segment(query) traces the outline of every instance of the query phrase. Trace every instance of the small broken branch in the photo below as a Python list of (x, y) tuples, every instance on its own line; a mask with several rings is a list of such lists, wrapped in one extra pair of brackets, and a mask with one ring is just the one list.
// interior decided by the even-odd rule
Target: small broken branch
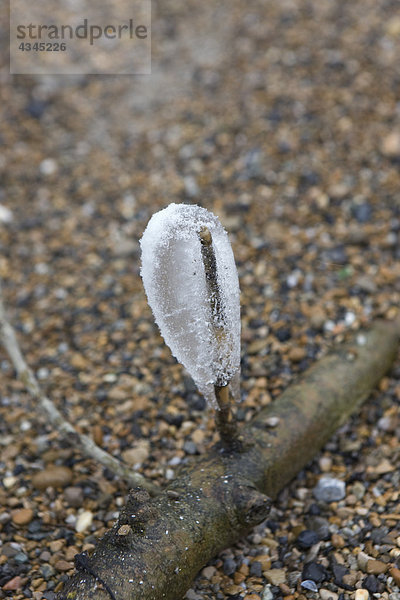
[[(269, 508), (269, 496), (273, 498), (313, 457), (339, 427), (357, 410), (392, 364), (398, 352), (400, 333), (400, 322), (378, 322), (368, 331), (355, 334), (354, 339), (327, 356), (313, 366), (277, 400), (260, 412), (242, 431), (246, 442), (240, 452), (221, 451), (218, 446), (183, 469), (175, 480), (163, 493), (152, 499), (142, 492), (133, 490), (115, 525), (99, 542), (92, 555), (85, 558), (85, 567), (70, 579), (58, 596), (59, 600), (134, 600), (180, 600), (201, 568), (222, 549), (231, 545), (267, 516)], [(271, 417), (275, 417), (276, 427), (268, 427)]]
[(20, 379), (29, 393), (38, 403), (38, 407), (48, 419), (51, 424), (70, 445), (79, 449), (83, 454), (99, 463), (132, 486), (140, 486), (155, 494), (157, 488), (140, 474), (133, 471), (126, 465), (97, 446), (91, 438), (76, 431), (73, 427), (58, 410), (50, 399), (43, 393), (33, 372), (26, 363), (18, 342), (14, 329), (7, 319), (3, 302), (1, 280), (0, 283), (0, 340), (10, 359)]

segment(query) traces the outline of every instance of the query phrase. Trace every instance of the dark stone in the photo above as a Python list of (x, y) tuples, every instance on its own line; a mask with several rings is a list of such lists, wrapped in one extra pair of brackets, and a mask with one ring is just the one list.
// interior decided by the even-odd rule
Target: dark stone
[(299, 535), (296, 541), (296, 545), (301, 549), (304, 550), (308, 549), (314, 545), (319, 542), (320, 539), (316, 532), (311, 530), (303, 530)]
[(321, 583), (327, 579), (327, 571), (324, 566), (318, 563), (314, 562), (310, 562), (305, 564), (302, 572), (302, 580), (311, 580), (317, 583)]
[(382, 587), (379, 581), (376, 576), (371, 574), (366, 577), (363, 582), (362, 585), (363, 588), (368, 590), (371, 594), (374, 594), (380, 592)]
[(262, 566), (260, 562), (256, 561), (255, 561), (251, 564), (250, 571), (250, 575), (253, 576), (262, 578)]
[(275, 335), (277, 339), (281, 342), (285, 342), (291, 339), (292, 335), (290, 329), (285, 327), (281, 327), (275, 331)]
[(332, 569), (334, 577), (334, 583), (338, 586), (348, 588), (343, 584), (342, 580), (343, 576), (349, 573), (349, 570), (344, 566), (336, 563), (336, 562), (332, 564)]
[(47, 102), (40, 100), (32, 99), (28, 104), (25, 109), (27, 113), (27, 114), (36, 119), (40, 119), (45, 111), (47, 106)]
[(381, 528), (376, 528), (371, 531), (371, 538), (375, 545), (376, 544), (380, 544), (385, 536), (386, 536), (389, 530), (386, 526)]
[(200, 412), (205, 410), (206, 406), (206, 401), (204, 397), (199, 395), (196, 393), (191, 393), (186, 397), (188, 404), (189, 408), (193, 411), (198, 411)]
[(355, 205), (352, 210), (353, 215), (358, 222), (361, 223), (365, 223), (369, 221), (370, 221), (372, 214), (372, 208), (370, 204), (366, 202), (364, 203)]
[(308, 513), (309, 515), (314, 516), (320, 515), (321, 511), (320, 508), (317, 503), (312, 503), (309, 508)]
[(327, 520), (319, 516), (313, 516), (308, 519), (307, 523), (308, 529), (316, 533), (320, 541), (321, 540), (328, 540), (330, 537), (329, 524)]
[(46, 600), (55, 600), (56, 596), (55, 592), (51, 591), (46, 591), (45, 593), (44, 591), (43, 598)]
[(347, 262), (347, 255), (345, 249), (343, 245), (339, 245), (334, 248), (330, 249), (327, 254), (328, 254), (328, 256), (329, 260), (340, 265), (345, 265)]
[(224, 561), (223, 566), (223, 570), (225, 575), (230, 576), (236, 571), (236, 563), (233, 559), (229, 558), (228, 558)]

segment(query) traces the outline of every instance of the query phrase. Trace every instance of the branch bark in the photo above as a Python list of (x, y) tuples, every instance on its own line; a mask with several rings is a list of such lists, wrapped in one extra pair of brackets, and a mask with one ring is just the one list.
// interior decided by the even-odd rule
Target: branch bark
[[(400, 322), (390, 323), (378, 321), (369, 332), (357, 333), (352, 341), (340, 347), (310, 368), (302, 378), (283, 393), (279, 400), (260, 412), (256, 418), (242, 430), (244, 442), (240, 451), (227, 451), (218, 445), (207, 455), (192, 462), (163, 493), (152, 499), (143, 492), (132, 490), (115, 526), (100, 540), (91, 557), (78, 555), (78, 571), (67, 583), (59, 595), (58, 600), (176, 600), (183, 596), (197, 573), (207, 561), (224, 548), (231, 545), (268, 515), (269, 502), (315, 454), (338, 428), (356, 411), (391, 365), (397, 353), (400, 335)], [(277, 427), (268, 428), (268, 421), (272, 416), (277, 418)]]
[(130, 485), (135, 486), (139, 485), (155, 494), (157, 488), (140, 474), (133, 471), (125, 464), (103, 450), (89, 437), (76, 431), (73, 427), (58, 410), (50, 399), (43, 393), (33, 372), (27, 364), (21, 351), (14, 329), (7, 319), (2, 296), (2, 286), (0, 280), (0, 340), (8, 355), (20, 379), (29, 393), (38, 402), (38, 408), (47, 418), (51, 424), (70, 445), (76, 447), (85, 455), (101, 464)]

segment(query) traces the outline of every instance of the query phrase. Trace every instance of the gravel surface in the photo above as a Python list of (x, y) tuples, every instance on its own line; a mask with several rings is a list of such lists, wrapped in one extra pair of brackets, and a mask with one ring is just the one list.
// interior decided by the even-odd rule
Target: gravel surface
[[(47, 394), (78, 429), (161, 485), (172, 478), (180, 464), (203, 452), (216, 440), (214, 416), (159, 337), (140, 282), (138, 241), (152, 213), (173, 201), (199, 204), (215, 212), (229, 232), (240, 276), (242, 312), (242, 401), (237, 417), (244, 422), (260, 407), (270, 403), (299, 373), (350, 332), (378, 317), (395, 318), (400, 300), (400, 19), (396, 2), (368, 0), (310, 2), (305, 0), (201, 3), (168, 0), (153, 6), (153, 74), (149, 77), (49, 77), (9, 76), (4, 36), (0, 80), (0, 268), (8, 310), (27, 358)], [(246, 539), (217, 557), (199, 575), (186, 597), (191, 600), (348, 599), (400, 599), (400, 508), (399, 497), (400, 423), (399, 362), (368, 403), (276, 500), (269, 519)], [(0, 351), (0, 598), (51, 600), (72, 570), (75, 553), (93, 548), (97, 538), (112, 525), (128, 491), (125, 485), (60, 440), (15, 378), (10, 362)], [(332, 478), (326, 486), (320, 483), (321, 476)]]

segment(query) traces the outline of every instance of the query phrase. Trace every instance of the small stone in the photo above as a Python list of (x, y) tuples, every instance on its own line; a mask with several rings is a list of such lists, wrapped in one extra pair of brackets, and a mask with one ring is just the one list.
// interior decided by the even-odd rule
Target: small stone
[(250, 571), (250, 575), (252, 576), (261, 578), (262, 576), (262, 566), (260, 562), (259, 561), (255, 561), (251, 564)]
[(354, 587), (359, 578), (357, 572), (351, 571), (350, 572), (344, 575), (342, 579), (342, 582), (346, 585), (352, 587)]
[(49, 176), (55, 173), (56, 172), (58, 167), (56, 162), (54, 159), (48, 158), (49, 159), (45, 159), (40, 163), (39, 170), (42, 175)]
[(264, 571), (263, 574), (266, 579), (273, 585), (277, 586), (282, 583), (286, 583), (286, 574), (284, 570), (282, 569), (269, 569), (271, 570)]
[(297, 536), (296, 544), (299, 548), (304, 550), (308, 549), (320, 541), (319, 537), (315, 531), (308, 530), (304, 530)]
[(274, 428), (278, 425), (280, 421), (279, 417), (273, 416), (271, 416), (265, 420), (265, 423), (267, 427)]
[(186, 600), (202, 600), (202, 596), (198, 594), (197, 594), (192, 588), (187, 591), (185, 596)]
[(73, 568), (73, 563), (61, 559), (57, 561), (54, 566), (56, 570), (63, 572), (65, 572)]
[(78, 508), (82, 506), (84, 498), (82, 488), (77, 486), (67, 487), (64, 491), (64, 498), (68, 506)]
[(148, 440), (141, 440), (135, 444), (134, 448), (129, 449), (122, 452), (122, 459), (130, 465), (135, 466), (139, 466), (149, 457), (150, 448)]
[(337, 501), (341, 500), (345, 497), (346, 493), (346, 488), (345, 483), (341, 480), (335, 478), (329, 477), (322, 477), (318, 482), (317, 486), (314, 487), (313, 492), (315, 498), (319, 501), (328, 503)]
[(7, 582), (2, 588), (5, 591), (15, 591), (21, 588), (23, 584), (23, 580), (20, 576), (16, 576)]
[(330, 471), (332, 467), (332, 459), (329, 457), (321, 457), (319, 461), (319, 466), (321, 470), (321, 471), (325, 473)]
[(378, 593), (380, 590), (380, 585), (378, 579), (373, 574), (369, 574), (364, 580), (362, 584), (364, 588), (370, 592), (372, 594)]
[(361, 500), (363, 497), (365, 493), (365, 488), (364, 486), (361, 482), (357, 481), (352, 485), (352, 492), (354, 496), (355, 496), (357, 500)]
[(273, 593), (272, 593), (270, 585), (266, 585), (262, 593), (262, 600), (273, 600)]
[(124, 524), (119, 528), (117, 533), (118, 533), (119, 536), (126, 536), (131, 532), (131, 528), (128, 524)]
[(223, 571), (225, 575), (230, 576), (236, 571), (236, 563), (232, 558), (228, 558), (224, 561), (223, 566)]
[(13, 219), (13, 215), (12, 211), (5, 206), (1, 204), (0, 205), (0, 222), (3, 223), (10, 223)]
[(12, 520), (14, 524), (21, 526), (29, 524), (32, 521), (34, 514), (33, 510), (28, 508), (24, 508), (16, 511), (12, 513)]
[(17, 477), (13, 476), (6, 476), (8, 477), (4, 477), (2, 481), (3, 484), (6, 489), (10, 489), (12, 487), (17, 483), (18, 479)]
[(400, 133), (396, 131), (393, 131), (384, 138), (382, 142), (381, 149), (382, 154), (390, 158), (395, 158), (400, 156)]
[(365, 589), (357, 589), (355, 593), (355, 595), (354, 600), (368, 600), (369, 598), (369, 594), (367, 590)]
[(377, 289), (376, 283), (373, 279), (366, 275), (361, 275), (356, 279), (355, 283), (361, 290), (366, 292), (369, 293), (375, 293)]
[(338, 594), (327, 589), (323, 588), (319, 590), (319, 593), (321, 600), (338, 600)]
[(373, 559), (369, 559), (367, 562), (366, 568), (366, 572), (369, 574), (378, 575), (386, 572), (388, 565), (385, 563), (381, 561)]
[(308, 580), (310, 579), (317, 583), (321, 583), (323, 581), (327, 578), (327, 574), (326, 570), (324, 566), (318, 563), (314, 562), (305, 563), (302, 573), (303, 580)]
[(369, 221), (370, 221), (372, 214), (372, 209), (370, 204), (366, 202), (362, 203), (354, 206), (353, 210), (353, 214), (356, 219), (359, 223), (365, 223)]
[(298, 347), (293, 347), (289, 352), (288, 357), (290, 361), (297, 363), (304, 359), (306, 355), (306, 352), (304, 348)]
[(389, 575), (392, 577), (396, 584), (396, 585), (400, 587), (400, 569), (396, 568), (397, 567), (392, 567), (389, 571)]
[(203, 569), (201, 573), (204, 578), (208, 580), (211, 580), (215, 573), (216, 572), (216, 568), (212, 566), (208, 566)]
[(90, 511), (83, 511), (78, 517), (76, 521), (75, 528), (75, 530), (79, 533), (84, 531), (88, 529), (92, 523), (93, 519), (93, 513)]
[(336, 548), (343, 548), (345, 545), (345, 541), (343, 537), (341, 535), (337, 534), (333, 534), (331, 538), (332, 545)]
[(357, 555), (357, 562), (359, 567), (362, 571), (366, 572), (368, 561), (371, 560), (371, 557), (367, 555), (367, 554), (363, 552), (359, 552)]
[(322, 540), (328, 540), (330, 536), (329, 523), (325, 518), (318, 516), (312, 516), (307, 519), (307, 525), (308, 529), (316, 533), (319, 541)]
[(325, 322), (326, 318), (326, 314), (325, 312), (322, 308), (318, 306), (314, 308), (312, 313), (310, 317), (310, 321), (311, 327), (312, 327), (317, 330), (321, 330)]
[(73, 475), (71, 469), (63, 466), (49, 465), (44, 469), (36, 473), (32, 478), (32, 485), (39, 490), (44, 490), (48, 487), (65, 487), (70, 483)]

